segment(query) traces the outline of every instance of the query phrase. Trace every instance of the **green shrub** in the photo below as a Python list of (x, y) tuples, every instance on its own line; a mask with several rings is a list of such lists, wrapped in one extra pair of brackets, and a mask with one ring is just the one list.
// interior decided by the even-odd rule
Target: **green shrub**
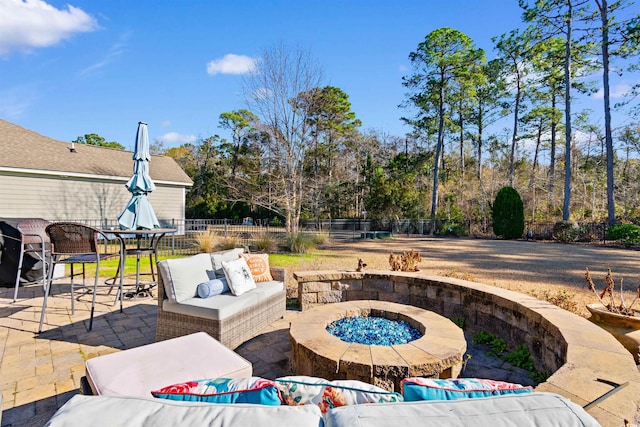
[(534, 372), (534, 367), (533, 363), (528, 346), (526, 344), (522, 344), (516, 348), (516, 350), (508, 354), (504, 359), (508, 362), (513, 366), (522, 368), (527, 370), (530, 372)]
[(614, 224), (616, 225), (609, 226), (607, 230), (607, 235), (608, 239), (613, 240), (619, 241), (626, 246), (634, 245), (640, 243), (640, 226), (633, 224)]
[(513, 188), (508, 186), (500, 189), (493, 204), (492, 209), (493, 231), (495, 235), (507, 239), (513, 239), (522, 237), (524, 230), (524, 214), (523, 203), (517, 191)]
[(485, 344), (489, 346), (489, 350), (487, 352), (488, 355), (493, 356), (498, 356), (506, 350), (506, 341), (503, 339), (498, 337), (492, 333), (484, 331), (480, 331), (473, 337), (473, 342), (477, 344)]
[(449, 222), (449, 221), (442, 224), (438, 229), (435, 234), (438, 235), (442, 235), (446, 236), (447, 235), (459, 237), (466, 235), (466, 231), (464, 227), (460, 224), (456, 222)]
[(580, 234), (580, 227), (576, 222), (572, 221), (561, 221), (554, 224), (553, 231), (553, 239), (563, 242), (573, 242), (577, 240)]
[(278, 227), (282, 227), (284, 223), (283, 222), (281, 218), (277, 217), (275, 217), (269, 221), (269, 226)]

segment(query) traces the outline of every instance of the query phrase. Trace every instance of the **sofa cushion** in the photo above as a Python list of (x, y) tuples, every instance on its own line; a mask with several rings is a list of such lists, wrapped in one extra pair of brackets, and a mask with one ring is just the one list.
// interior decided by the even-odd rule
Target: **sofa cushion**
[(214, 267), (216, 278), (225, 278), (222, 263), (224, 261), (231, 261), (239, 258), (240, 254), (244, 252), (244, 248), (236, 248), (228, 250), (212, 253), (210, 255), (213, 267)]
[(278, 406), (281, 402), (274, 381), (263, 379), (259, 377), (233, 379), (227, 378), (203, 379), (170, 385), (151, 392), (154, 397), (173, 400), (206, 402), (213, 403), (246, 403)]
[(408, 427), (436, 426), (441, 427), (478, 426), (505, 427), (510, 426), (526, 427), (549, 426), (576, 427), (592, 427), (599, 426), (598, 422), (585, 411), (582, 407), (559, 395), (550, 393), (536, 392), (532, 393), (505, 395), (474, 399), (462, 399), (447, 401), (402, 402), (393, 404), (381, 404), (357, 405), (333, 408), (325, 414), (326, 427), (348, 426), (371, 427), (397, 426)]
[(180, 302), (196, 296), (196, 293), (198, 284), (216, 278), (209, 254), (204, 253), (188, 257), (171, 259), (168, 259), (158, 262), (158, 271), (162, 276), (165, 288), (165, 292), (170, 300)]
[(336, 380), (330, 381), (320, 378), (305, 376), (289, 376), (276, 379), (276, 383), (284, 403), (291, 406), (316, 404), (324, 414), (330, 408), (339, 406), (372, 403), (399, 402), (403, 400), (401, 395), (364, 382), (353, 380)]
[(199, 402), (172, 401), (163, 399), (120, 396), (93, 396), (75, 395), (58, 410), (45, 426), (51, 427), (74, 426), (109, 427), (116, 426), (139, 427), (147, 426), (162, 427), (189, 426), (224, 427), (233, 426), (257, 426), (302, 427), (306, 426), (321, 427), (323, 423), (322, 415), (317, 406), (299, 407), (254, 405), (250, 404), (214, 404)]
[(269, 254), (246, 254), (244, 253), (239, 256), (245, 259), (254, 278), (255, 282), (263, 282), (272, 281), (273, 279), (270, 272), (269, 259)]
[(224, 273), (231, 291), (236, 296), (242, 295), (248, 291), (256, 288), (256, 284), (245, 259), (241, 258), (230, 261), (222, 261)]
[(456, 379), (437, 379), (417, 377), (404, 378), (401, 383), (402, 393), (405, 401), (436, 400), (449, 400), (463, 398), (470, 398), (485, 397), (505, 394), (524, 393), (528, 393), (532, 392), (533, 388), (529, 386), (487, 379), (464, 378)]
[(251, 363), (226, 347), (205, 332), (196, 333), (125, 350), (89, 359), (85, 363), (86, 376), (93, 393), (101, 395), (116, 395), (151, 396), (151, 392), (172, 383), (184, 382), (196, 378), (211, 378), (220, 377), (235, 378), (250, 377), (252, 373)]
[(256, 288), (239, 296), (235, 296), (230, 293), (226, 293), (210, 298), (205, 299), (196, 297), (178, 303), (167, 300), (162, 301), (162, 309), (169, 312), (198, 317), (219, 321), (252, 307), (273, 296), (284, 291), (284, 286), (283, 282), (275, 281), (270, 282), (264, 282), (256, 284)]
[(201, 298), (209, 298), (230, 291), (227, 281), (224, 277), (220, 279), (214, 279), (206, 281), (197, 285), (197, 296)]

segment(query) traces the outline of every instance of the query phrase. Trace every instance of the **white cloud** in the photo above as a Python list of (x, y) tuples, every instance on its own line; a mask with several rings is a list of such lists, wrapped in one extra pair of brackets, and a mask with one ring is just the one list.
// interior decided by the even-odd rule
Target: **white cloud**
[(33, 48), (53, 46), (79, 32), (88, 32), (97, 29), (98, 25), (95, 19), (79, 8), (69, 5), (64, 9), (57, 9), (41, 0), (0, 0), (0, 54), (7, 54), (13, 51), (28, 51)]
[[(624, 84), (617, 84), (619, 85), (614, 85), (610, 87), (610, 98), (613, 99), (623, 98), (631, 89), (631, 86)], [(594, 99), (598, 99), (600, 100), (604, 98), (604, 92), (603, 88), (601, 88), (593, 95)]]
[(209, 75), (222, 74), (246, 74), (251, 72), (254, 70), (256, 63), (256, 59), (243, 55), (228, 54), (220, 59), (213, 60), (207, 63), (207, 72)]
[(79, 74), (82, 76), (88, 75), (98, 71), (113, 62), (121, 55), (126, 51), (127, 42), (130, 36), (130, 31), (121, 35), (118, 41), (112, 45), (104, 56), (101, 60), (83, 69)]
[(177, 144), (191, 143), (195, 142), (197, 138), (193, 135), (182, 135), (175, 132), (169, 132), (159, 137), (158, 139), (164, 142), (172, 144), (179, 143)]
[(164, 120), (161, 122), (161, 126), (164, 127), (169, 127), (171, 125), (171, 121), (169, 120)]

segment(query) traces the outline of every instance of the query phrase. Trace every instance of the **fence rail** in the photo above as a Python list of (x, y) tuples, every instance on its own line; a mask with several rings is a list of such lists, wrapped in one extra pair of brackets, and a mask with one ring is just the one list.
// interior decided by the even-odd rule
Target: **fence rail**
[[(440, 235), (460, 235), (481, 238), (494, 238), (491, 221), (466, 221), (455, 223), (445, 220), (421, 219), (368, 220), (362, 219), (332, 219), (334, 220), (301, 221), (300, 230), (305, 233), (324, 233), (334, 241), (355, 240), (383, 235), (414, 237)], [(284, 227), (271, 225), (266, 221), (242, 219), (173, 219), (161, 221), (161, 227), (177, 229), (175, 233), (164, 237), (159, 243), (158, 250), (160, 256), (194, 254), (199, 252), (198, 238), (205, 233), (212, 233), (221, 239), (231, 239), (238, 244), (249, 247), (254, 245), (256, 240), (261, 234), (268, 233), (284, 244), (287, 236)], [(576, 241), (606, 243), (607, 225), (602, 223), (578, 223), (577, 234), (571, 238)], [(523, 237), (539, 240), (554, 240), (554, 223), (532, 223), (526, 223), (525, 230), (529, 231)], [(118, 227), (117, 221), (78, 220), (86, 224), (106, 230)], [(135, 238), (126, 239), (128, 245), (135, 245)], [(377, 234), (371, 232), (387, 232)]]

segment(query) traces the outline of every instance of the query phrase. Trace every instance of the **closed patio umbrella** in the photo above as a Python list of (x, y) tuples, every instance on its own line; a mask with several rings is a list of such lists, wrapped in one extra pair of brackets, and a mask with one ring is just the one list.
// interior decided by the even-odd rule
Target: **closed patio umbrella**
[(132, 197), (123, 211), (118, 218), (118, 222), (121, 229), (151, 229), (160, 227), (156, 215), (146, 195), (155, 189), (155, 185), (149, 175), (149, 165), (150, 157), (147, 124), (143, 122), (139, 122), (135, 147), (133, 155), (134, 165), (134, 174), (125, 185), (132, 194)]

